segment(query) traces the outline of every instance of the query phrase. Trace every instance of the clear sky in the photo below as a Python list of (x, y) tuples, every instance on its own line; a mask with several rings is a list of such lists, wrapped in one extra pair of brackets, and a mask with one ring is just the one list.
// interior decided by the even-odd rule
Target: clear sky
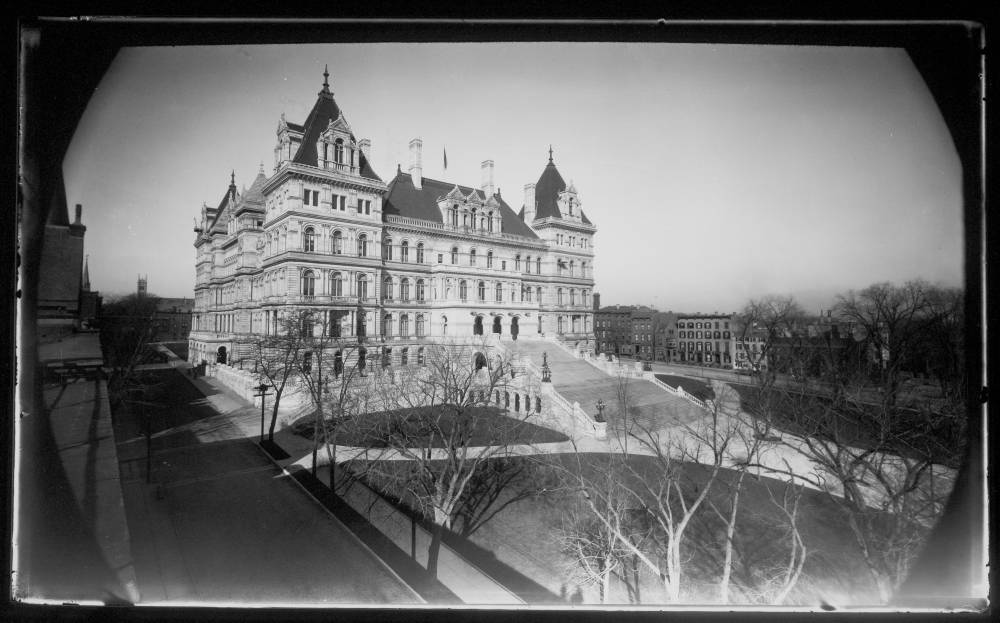
[[(523, 204), (523, 186), (542, 174), (550, 143), (562, 177), (575, 183), (586, 214), (596, 226), (594, 279), (603, 304), (651, 304), (664, 311), (737, 311), (750, 296), (792, 293), (811, 311), (828, 306), (835, 293), (883, 280), (900, 281), (915, 277), (961, 285), (963, 245), (960, 163), (946, 127), (926, 86), (904, 51), (898, 49), (614, 43), (381, 44), (167, 47), (123, 49), (101, 82), (79, 126), (64, 163), (68, 203), (83, 203), (92, 286), (106, 294), (134, 292), (137, 273), (148, 274), (150, 291), (163, 296), (192, 297), (194, 281), (193, 221), (203, 204), (218, 205), (234, 169), (238, 186), (250, 185), (262, 161), (270, 174), (279, 116), (301, 124), (316, 100), (327, 62), (334, 96), (358, 138), (371, 138), (375, 171), (389, 182), (398, 164), (407, 169), (409, 139), (422, 137), (424, 176), (478, 187), (482, 160), (495, 160), (495, 181), (515, 211)], [(442, 151), (447, 149), (448, 169), (443, 171)]]

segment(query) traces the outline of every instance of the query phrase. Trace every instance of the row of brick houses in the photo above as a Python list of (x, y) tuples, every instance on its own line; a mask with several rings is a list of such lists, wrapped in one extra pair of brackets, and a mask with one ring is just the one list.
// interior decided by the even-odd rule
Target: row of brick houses
[(681, 314), (670, 311), (661, 312), (646, 306), (628, 306), (615, 305), (603, 307), (595, 312), (595, 339), (598, 352), (651, 361), (661, 361), (749, 370), (755, 366), (766, 366), (766, 359), (760, 357), (765, 336), (755, 331), (744, 332), (738, 323), (736, 314)]

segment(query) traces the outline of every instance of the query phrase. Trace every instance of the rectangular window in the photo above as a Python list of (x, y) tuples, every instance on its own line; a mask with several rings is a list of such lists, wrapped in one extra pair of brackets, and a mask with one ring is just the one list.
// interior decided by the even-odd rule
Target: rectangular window
[(443, 254), (438, 254), (437, 257), (437, 261), (439, 264), (443, 263)]

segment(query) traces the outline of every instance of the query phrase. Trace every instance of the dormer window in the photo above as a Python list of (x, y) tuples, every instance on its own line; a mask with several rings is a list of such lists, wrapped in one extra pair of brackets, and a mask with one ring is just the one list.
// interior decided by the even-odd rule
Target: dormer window
[(344, 146), (343, 139), (339, 138), (334, 141), (334, 162), (338, 164), (344, 164)]
[(568, 203), (569, 215), (572, 216), (573, 214), (573, 199), (571, 196), (568, 201)]

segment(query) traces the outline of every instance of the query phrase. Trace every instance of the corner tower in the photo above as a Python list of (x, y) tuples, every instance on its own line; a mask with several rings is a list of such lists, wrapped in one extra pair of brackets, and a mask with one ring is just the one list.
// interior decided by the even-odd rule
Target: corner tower
[(548, 161), (536, 183), (525, 186), (525, 203), (520, 216), (547, 245), (547, 251), (541, 259), (538, 274), (549, 283), (543, 290), (541, 313), (545, 330), (564, 335), (568, 340), (593, 344), (593, 238), (597, 230), (582, 210), (582, 203), (572, 181), (567, 184), (554, 163), (553, 151), (550, 145)]

